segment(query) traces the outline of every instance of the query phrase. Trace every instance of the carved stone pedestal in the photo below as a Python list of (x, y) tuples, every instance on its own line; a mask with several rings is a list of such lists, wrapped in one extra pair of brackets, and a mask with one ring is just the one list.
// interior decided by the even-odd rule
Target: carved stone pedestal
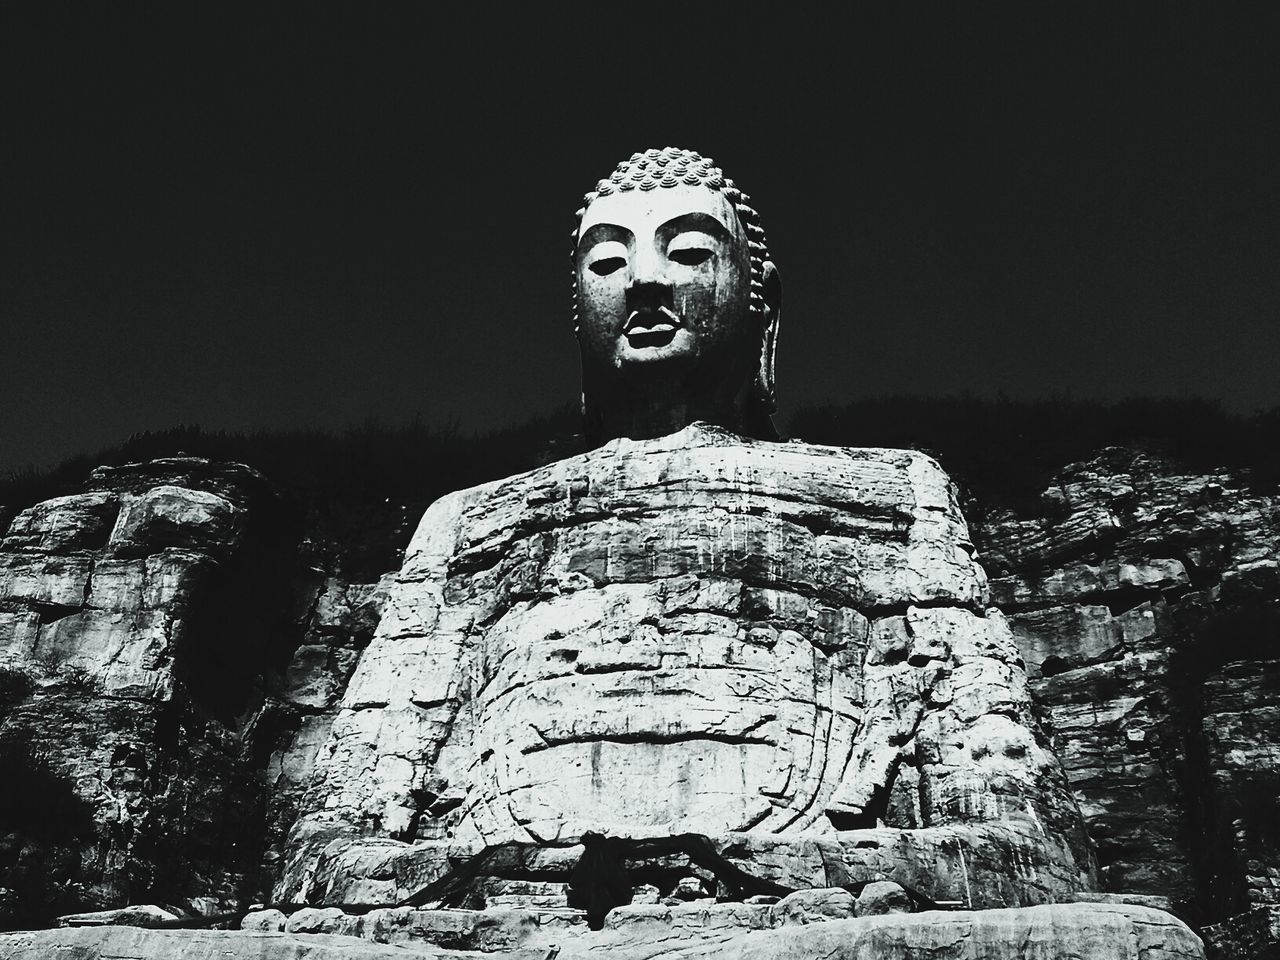
[(567, 912), (378, 910), (357, 918), (335, 910), (304, 910), (290, 918), (287, 930), (167, 931), (117, 927), (62, 929), (0, 936), (0, 960), (74, 957), (78, 960), (158, 960), (177, 956), (193, 960), (389, 960), (414, 957), (473, 958), (479, 955), (504, 960), (540, 960), (582, 957), (640, 960), (676, 955), (687, 959), (784, 960), (823, 957), (833, 960), (1127, 960), (1203, 960), (1201, 940), (1172, 915), (1141, 906), (1090, 903), (965, 912), (940, 911), (831, 919), (818, 912), (786, 910), (785, 904), (696, 903), (685, 906), (629, 906), (613, 911), (602, 931), (590, 931), (581, 919)]

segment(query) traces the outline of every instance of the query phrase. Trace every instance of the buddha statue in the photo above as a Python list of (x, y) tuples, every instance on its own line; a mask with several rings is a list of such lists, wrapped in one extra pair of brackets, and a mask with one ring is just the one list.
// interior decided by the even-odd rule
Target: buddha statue
[(635, 155), (587, 195), (573, 237), (575, 331), (582, 356), (584, 413), (587, 436), (594, 445), (620, 436), (643, 440), (674, 432), (698, 420), (747, 436), (777, 440), (770, 416), (775, 408), (773, 360), (781, 308), (781, 281), (769, 256), (759, 216), (742, 193), (709, 160), (688, 152), (667, 150)]
[(636, 839), (698, 834), (742, 869), (794, 889), (889, 877), (935, 900), (984, 907), (1050, 903), (1092, 886), (1091, 859), (1079, 816), (1047, 739), (1033, 718), (1024, 667), (1002, 616), (994, 610), (950, 481), (935, 461), (913, 450), (835, 448), (778, 439), (770, 419), (782, 286), (751, 200), (707, 157), (671, 148), (634, 154), (588, 193), (573, 234), (574, 305), (589, 452), (444, 497), (428, 509), (407, 551), (375, 638), (360, 658), (291, 840), (278, 900), (319, 904), (399, 902), (467, 855), (508, 843), (528, 851), (527, 876), (544, 877), (565, 866), (584, 834)]

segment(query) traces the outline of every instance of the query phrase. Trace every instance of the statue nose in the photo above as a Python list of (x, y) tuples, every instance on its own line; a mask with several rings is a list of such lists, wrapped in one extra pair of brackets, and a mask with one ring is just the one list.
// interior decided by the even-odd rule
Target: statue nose
[(632, 275), (626, 289), (626, 299), (630, 309), (655, 309), (660, 306), (669, 306), (672, 295), (672, 289), (667, 277), (663, 258), (654, 253), (637, 256), (633, 263)]
[(644, 245), (640, 245), (640, 249), (636, 250), (632, 265), (632, 273), (630, 286), (635, 287), (666, 283), (665, 258), (655, 250), (644, 249)]
[(649, 281), (633, 280), (626, 289), (626, 304), (629, 311), (655, 311), (662, 307), (670, 308), (672, 304), (672, 288), (665, 280)]

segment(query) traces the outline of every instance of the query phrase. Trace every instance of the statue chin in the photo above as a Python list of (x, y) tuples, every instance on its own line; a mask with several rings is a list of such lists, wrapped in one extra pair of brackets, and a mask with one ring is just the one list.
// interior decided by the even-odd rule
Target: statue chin
[[(583, 405), (586, 436), (592, 447), (619, 437), (641, 440), (669, 435), (696, 423), (710, 424), (746, 437), (754, 434), (749, 406), (754, 373), (744, 357), (735, 363), (720, 364), (719, 376), (708, 376), (706, 359), (675, 344), (661, 350), (620, 352), (609, 367), (584, 367)], [(777, 439), (772, 433), (761, 439)]]

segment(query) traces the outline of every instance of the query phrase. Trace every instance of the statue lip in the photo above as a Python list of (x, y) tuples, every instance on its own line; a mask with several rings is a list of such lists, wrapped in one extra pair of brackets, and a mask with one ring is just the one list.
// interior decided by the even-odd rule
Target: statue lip
[(664, 346), (672, 341), (678, 328), (683, 326), (682, 319), (674, 312), (663, 305), (654, 309), (636, 310), (632, 311), (624, 327), (623, 334), (633, 347)]

